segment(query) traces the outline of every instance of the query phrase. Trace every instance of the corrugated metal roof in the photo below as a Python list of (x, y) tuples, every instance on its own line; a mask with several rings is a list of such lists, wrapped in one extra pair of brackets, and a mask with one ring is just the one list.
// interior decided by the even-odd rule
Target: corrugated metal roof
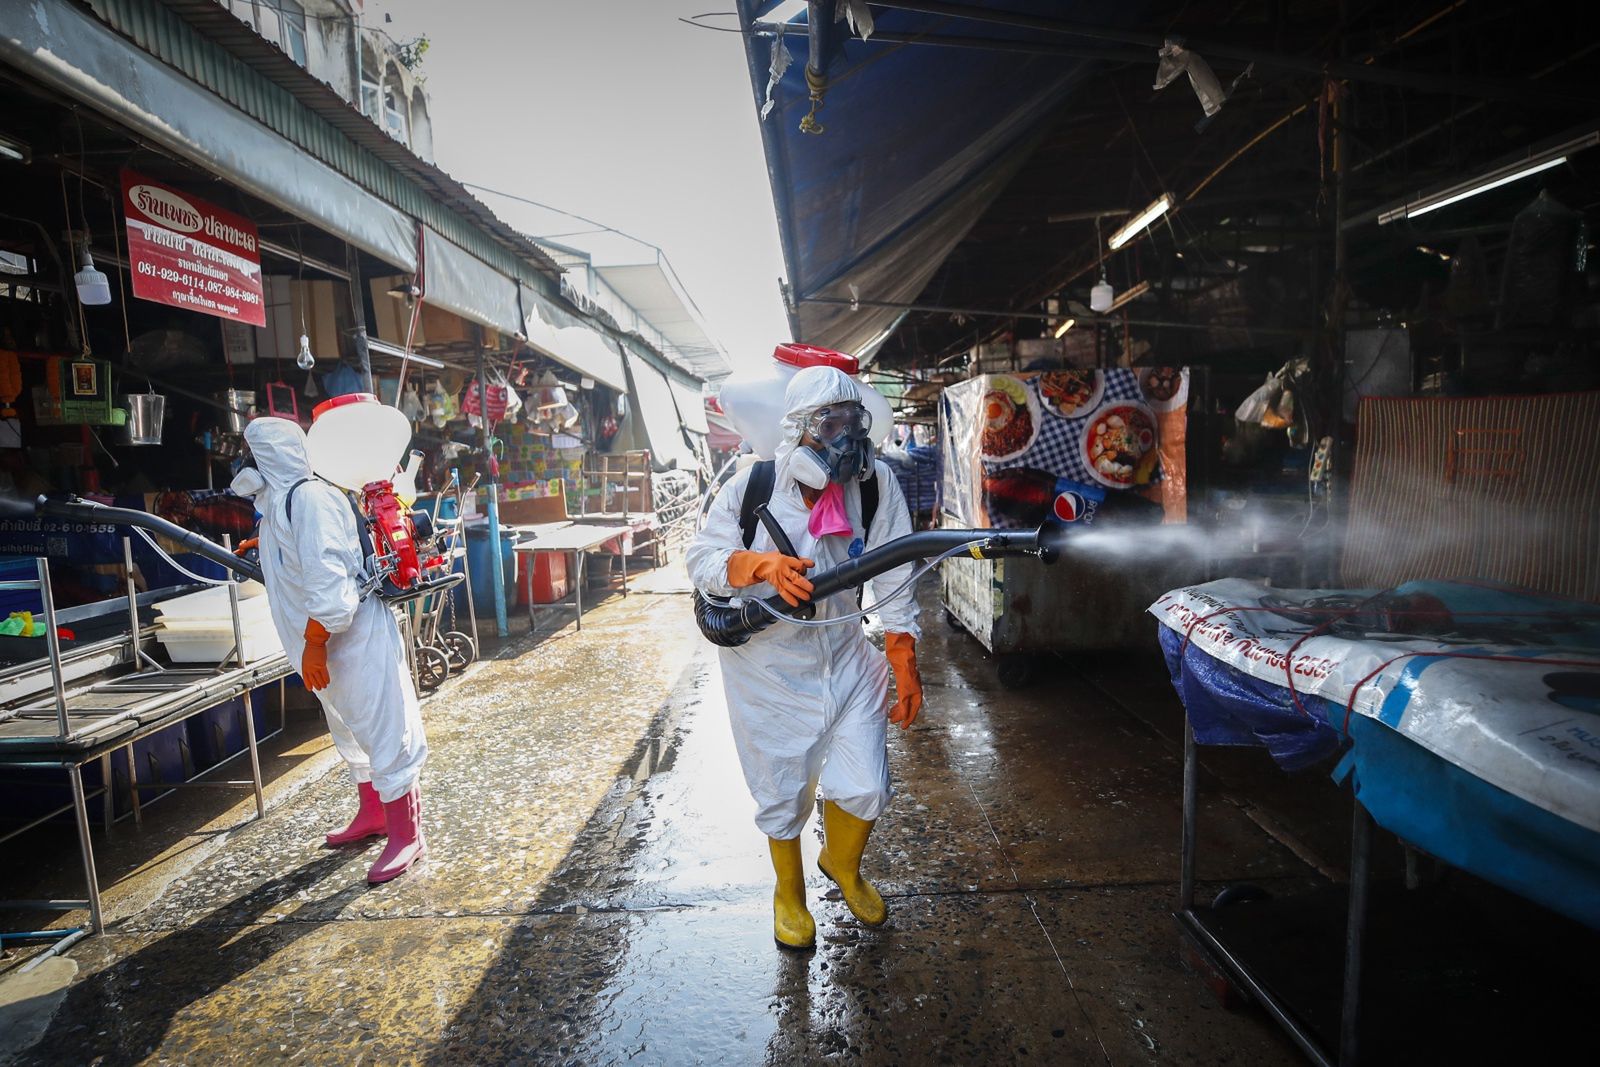
[(213, 0), (93, 0), (92, 9), (105, 23), (142, 48), (373, 193), (514, 278), (530, 279), (535, 272), (555, 280), (562, 270), (545, 252), (498, 218), (457, 181), (384, 132), (345, 99)]

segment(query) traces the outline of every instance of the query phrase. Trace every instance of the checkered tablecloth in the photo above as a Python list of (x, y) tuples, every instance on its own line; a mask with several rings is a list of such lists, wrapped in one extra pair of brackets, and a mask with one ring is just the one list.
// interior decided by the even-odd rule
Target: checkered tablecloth
[[(1106, 405), (1127, 401), (1144, 402), (1137, 371), (1123, 367), (1095, 372), (1104, 378), (1104, 392), (1095, 407), (1083, 409), (1083, 415), (1066, 418), (1053, 414), (1045, 404), (1039, 392), (1037, 375), (1017, 379), (1026, 389), (1035, 403), (1041, 422), (1035, 441), (1020, 455), (1001, 461), (982, 460), (985, 470), (994, 471), (1023, 467), (1033, 468), (1089, 485), (1101, 484), (1091, 475), (1083, 456), (1082, 440), (1095, 412)], [(1160, 480), (1159, 465), (1152, 476), (1152, 482)]]

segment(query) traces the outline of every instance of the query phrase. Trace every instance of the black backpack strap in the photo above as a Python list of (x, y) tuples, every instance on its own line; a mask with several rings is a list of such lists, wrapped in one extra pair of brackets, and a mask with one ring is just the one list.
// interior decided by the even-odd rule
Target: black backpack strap
[(292, 523), (293, 519), (293, 503), (295, 491), (301, 486), (313, 480), (311, 476), (295, 482), (288, 491), (285, 504), (285, 515), (288, 522)]
[(860, 482), (862, 516), (864, 537), (864, 541), (870, 541), (872, 527), (879, 504), (879, 488), (878, 477), (876, 473), (874, 477)]
[[(863, 544), (870, 541), (871, 529), (879, 503), (879, 475), (875, 472), (874, 477), (860, 482), (860, 494), (863, 528)], [(864, 586), (857, 586), (856, 593), (858, 610), (864, 606)]]
[(775, 483), (775, 461), (759, 461), (752, 467), (741, 504), (739, 524), (743, 535), (743, 544), (747, 550), (752, 546), (759, 521), (755, 511), (770, 500)]

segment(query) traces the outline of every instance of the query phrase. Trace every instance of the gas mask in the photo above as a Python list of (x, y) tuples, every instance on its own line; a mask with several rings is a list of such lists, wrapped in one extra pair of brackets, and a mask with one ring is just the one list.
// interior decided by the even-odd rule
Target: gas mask
[(806, 431), (817, 444), (797, 449), (793, 469), (796, 480), (814, 489), (821, 490), (830, 482), (842, 484), (861, 479), (871, 472), (874, 452), (870, 436), (871, 417), (862, 404), (855, 402), (841, 402), (818, 408), (807, 420)]
[(266, 485), (265, 480), (258, 470), (252, 454), (247, 445), (237, 462), (230, 488), (235, 495), (247, 498), (254, 498)]

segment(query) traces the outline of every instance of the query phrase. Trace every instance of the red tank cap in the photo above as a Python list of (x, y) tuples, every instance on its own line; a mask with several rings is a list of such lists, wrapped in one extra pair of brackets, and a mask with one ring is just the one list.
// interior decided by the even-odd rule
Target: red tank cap
[(859, 372), (859, 362), (856, 357), (845, 353), (796, 342), (778, 344), (774, 352), (774, 359), (782, 363), (801, 368), (816, 366), (832, 366), (852, 376)]
[(378, 398), (372, 393), (352, 393), (338, 396), (324, 401), (313, 408), (312, 415), (313, 421), (326, 411), (354, 403), (378, 403)]

